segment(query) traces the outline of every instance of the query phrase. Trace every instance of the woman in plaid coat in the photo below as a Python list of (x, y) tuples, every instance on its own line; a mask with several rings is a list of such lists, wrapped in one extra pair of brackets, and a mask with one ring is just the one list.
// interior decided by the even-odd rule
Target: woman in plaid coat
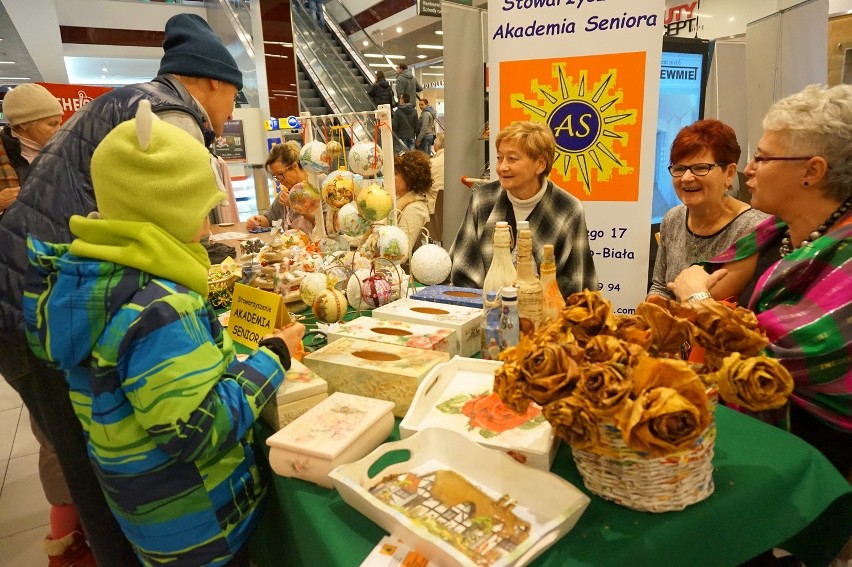
[(530, 122), (516, 122), (499, 133), (496, 140), (498, 181), (492, 182), (474, 191), (465, 217), (450, 251), (453, 263), (450, 282), (457, 286), (481, 288), (493, 256), (493, 233), (496, 222), (507, 221), (515, 234), (517, 221), (528, 220), (533, 236), (533, 252), (537, 265), (542, 264), (544, 244), (553, 244), (557, 266), (557, 280), (561, 293), (565, 296), (587, 289), (597, 290), (598, 282), (589, 244), (584, 212), (580, 201), (548, 180), (547, 176), (552, 167), (555, 151), (555, 140), (549, 128), (545, 124)]

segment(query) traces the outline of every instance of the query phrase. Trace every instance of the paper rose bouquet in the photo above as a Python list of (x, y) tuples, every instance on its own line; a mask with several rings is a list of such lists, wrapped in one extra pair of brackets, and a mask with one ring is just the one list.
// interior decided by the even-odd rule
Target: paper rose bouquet
[[(523, 336), (518, 344), (500, 354), (504, 364), (495, 374), (494, 390), (507, 405), (519, 412), (525, 412), (531, 400), (539, 404), (556, 434), (581, 451), (601, 446), (601, 425), (616, 426), (626, 447), (654, 458), (692, 449), (711, 424), (716, 390), (725, 401), (756, 411), (784, 406), (792, 390), (792, 377), (777, 361), (760, 354), (767, 342), (752, 312), (709, 301), (684, 306), (661, 298), (641, 303), (633, 316), (615, 316), (611, 304), (598, 293), (585, 291), (569, 297), (557, 320), (540, 327), (533, 337)], [(703, 364), (685, 361), (686, 345), (699, 345), (706, 351)]]

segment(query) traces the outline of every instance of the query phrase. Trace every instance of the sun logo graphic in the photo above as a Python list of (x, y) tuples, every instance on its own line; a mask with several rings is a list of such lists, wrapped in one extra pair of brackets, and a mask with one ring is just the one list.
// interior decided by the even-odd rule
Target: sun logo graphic
[(644, 96), (644, 53), (628, 53), (623, 54), (542, 60), (502, 62), (500, 66), (501, 98), (501, 125), (505, 126), (516, 120), (528, 120), (546, 123), (554, 133), (557, 149), (550, 177), (554, 183), (583, 200), (594, 201), (637, 201), (639, 194), (639, 171), (642, 103)]

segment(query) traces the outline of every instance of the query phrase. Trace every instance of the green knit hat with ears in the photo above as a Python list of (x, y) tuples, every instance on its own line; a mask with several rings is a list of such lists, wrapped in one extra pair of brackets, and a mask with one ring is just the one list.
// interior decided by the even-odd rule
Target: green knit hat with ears
[(200, 230), (204, 220), (214, 206), (226, 198), (215, 160), (206, 148), (184, 130), (160, 120), (151, 111), (150, 101), (142, 100), (134, 119), (121, 123), (104, 138), (95, 150), (91, 162), (91, 174), (94, 192), (100, 215), (103, 219), (154, 223), (183, 243), (191, 242)]

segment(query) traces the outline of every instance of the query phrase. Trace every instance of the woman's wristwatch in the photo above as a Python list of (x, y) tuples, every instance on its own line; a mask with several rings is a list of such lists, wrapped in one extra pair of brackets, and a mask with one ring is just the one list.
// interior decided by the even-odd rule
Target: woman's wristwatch
[(269, 337), (262, 340), (258, 343), (258, 347), (265, 347), (267, 348), (277, 355), (284, 369), (289, 370), (291, 366), (291, 357), (288, 349), (284, 341), (279, 337)]
[(710, 293), (706, 291), (701, 291), (692, 294), (686, 299), (687, 303), (693, 303), (698, 301), (702, 301), (707, 299), (711, 299), (712, 297)]

